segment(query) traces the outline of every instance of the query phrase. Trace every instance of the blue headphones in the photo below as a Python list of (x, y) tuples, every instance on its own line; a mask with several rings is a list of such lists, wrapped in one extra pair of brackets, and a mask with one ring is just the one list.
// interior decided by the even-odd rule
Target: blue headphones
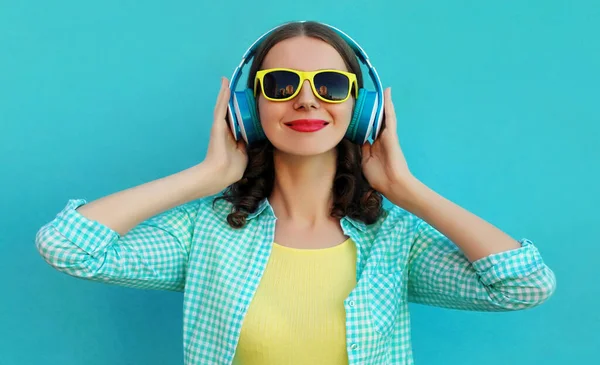
[[(349, 36), (337, 28), (321, 23), (330, 28), (343, 38), (354, 51), (358, 58), (368, 69), (376, 90), (371, 92), (361, 88), (358, 93), (354, 108), (353, 115), (345, 137), (354, 143), (362, 145), (371, 137), (374, 142), (380, 131), (384, 105), (383, 88), (377, 72), (371, 64), (367, 55), (361, 47)], [(241, 136), (249, 145), (267, 138), (261, 126), (252, 89), (246, 87), (244, 91), (235, 91), (242, 72), (242, 67), (251, 60), (262, 41), (270, 34), (287, 23), (269, 30), (256, 40), (243, 55), (241, 62), (235, 70), (230, 80), (230, 87), (231, 93), (228, 105), (228, 117), (231, 130), (237, 142)]]

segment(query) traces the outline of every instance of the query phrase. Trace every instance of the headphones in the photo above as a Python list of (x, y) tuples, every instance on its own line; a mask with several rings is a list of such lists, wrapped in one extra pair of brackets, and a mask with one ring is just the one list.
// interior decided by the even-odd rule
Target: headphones
[[(355, 143), (361, 145), (368, 141), (370, 136), (374, 141), (379, 135), (384, 107), (383, 88), (377, 72), (371, 64), (367, 55), (361, 47), (348, 35), (335, 27), (321, 23), (334, 31), (353, 49), (356, 56), (367, 67), (376, 91), (370, 91), (360, 88), (355, 102), (353, 114), (348, 128), (344, 137)], [(230, 80), (230, 88), (231, 92), (228, 107), (228, 116), (230, 127), (236, 141), (241, 137), (250, 145), (267, 138), (261, 126), (252, 89), (246, 87), (244, 91), (235, 91), (241, 75), (243, 66), (251, 60), (262, 41), (273, 32), (289, 23), (285, 23), (269, 30), (257, 39), (248, 49), (243, 56), (241, 62), (235, 70)], [(303, 23), (307, 21), (299, 21)]]

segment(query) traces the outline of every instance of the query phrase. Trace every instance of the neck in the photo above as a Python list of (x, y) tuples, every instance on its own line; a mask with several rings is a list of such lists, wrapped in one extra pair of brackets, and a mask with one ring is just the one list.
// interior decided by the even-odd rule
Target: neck
[(278, 219), (296, 224), (301, 227), (312, 228), (332, 219), (330, 215), (333, 202), (332, 186), (336, 171), (337, 159), (337, 152), (335, 148), (322, 154), (314, 156), (305, 156), (289, 155), (277, 150), (274, 151), (274, 157), (275, 177), (273, 189), (269, 201)]

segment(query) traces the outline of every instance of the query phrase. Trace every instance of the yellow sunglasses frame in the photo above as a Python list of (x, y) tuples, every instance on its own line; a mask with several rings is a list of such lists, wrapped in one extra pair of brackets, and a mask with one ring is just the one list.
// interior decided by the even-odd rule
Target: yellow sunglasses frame
[[(260, 81), (260, 86), (263, 97), (271, 101), (287, 101), (293, 99), (300, 92), (305, 80), (308, 80), (314, 95), (321, 100), (328, 103), (343, 103), (351, 96), (352, 87), (354, 87), (354, 92), (355, 98), (358, 94), (357, 78), (355, 74), (353, 73), (332, 69), (325, 69), (314, 71), (303, 71), (286, 68), (272, 68), (257, 71), (254, 83), (254, 95), (256, 98), (257, 92), (257, 85)], [(266, 74), (275, 71), (289, 71), (299, 76), (299, 86), (292, 95), (283, 99), (276, 99), (268, 97), (265, 93), (263, 79)], [(333, 101), (322, 97), (317, 91), (314, 84), (314, 76), (323, 72), (332, 72), (341, 74), (347, 77), (349, 81), (347, 97), (342, 100), (335, 100)]]

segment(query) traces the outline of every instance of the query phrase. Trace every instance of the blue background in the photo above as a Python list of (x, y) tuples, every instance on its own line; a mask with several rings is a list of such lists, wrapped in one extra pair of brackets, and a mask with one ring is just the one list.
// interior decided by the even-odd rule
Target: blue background
[(36, 231), (55, 216), (71, 197), (90, 200), (180, 171), (204, 159), (220, 77), (230, 77), (243, 52), (261, 33), (286, 20), (313, 19), (341, 27), (362, 45), (377, 68), (385, 86), (392, 86), (401, 144), (412, 172), (436, 191), (516, 237), (532, 238), (557, 277), (557, 292), (543, 306), (520, 312), (478, 314), (411, 304), (415, 363), (475, 365), (597, 363), (600, 342), (599, 287), (598, 283), (600, 176), (599, 156), (600, 6), (597, 1), (371, 1), (368, 6), (359, 2), (285, 1), (269, 2), (191, 1), (19, 1), (0, 1), (0, 226), (0, 276), (3, 288), (0, 303), (0, 365), (182, 364), (182, 294), (146, 291), (87, 282), (61, 274), (44, 263), (33, 245)]

